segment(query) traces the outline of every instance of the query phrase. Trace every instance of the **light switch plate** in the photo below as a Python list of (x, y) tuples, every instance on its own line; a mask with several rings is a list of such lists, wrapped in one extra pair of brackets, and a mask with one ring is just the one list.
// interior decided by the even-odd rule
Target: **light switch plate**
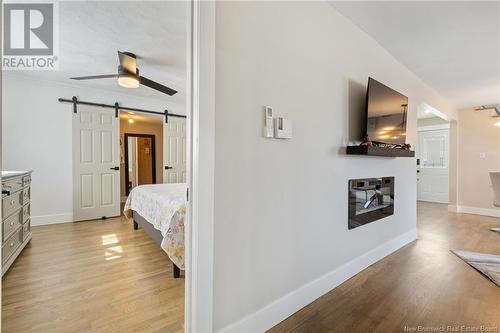
[(292, 137), (292, 121), (289, 119), (284, 118), (280, 117), (278, 117), (273, 120), (275, 121), (274, 128), (275, 128), (274, 137), (280, 139), (291, 139)]

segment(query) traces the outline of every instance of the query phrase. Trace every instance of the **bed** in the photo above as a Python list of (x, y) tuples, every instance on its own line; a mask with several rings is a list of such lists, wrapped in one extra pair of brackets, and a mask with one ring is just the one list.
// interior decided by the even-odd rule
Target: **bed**
[(174, 184), (161, 184), (143, 185), (133, 188), (128, 197), (124, 209), (124, 215), (129, 218), (133, 218), (133, 225), (136, 230), (140, 227), (166, 252), (173, 264), (174, 279), (180, 277), (180, 271), (185, 269), (184, 244), (184, 223), (186, 211), (186, 203), (187, 187), (185, 183), (176, 183)]

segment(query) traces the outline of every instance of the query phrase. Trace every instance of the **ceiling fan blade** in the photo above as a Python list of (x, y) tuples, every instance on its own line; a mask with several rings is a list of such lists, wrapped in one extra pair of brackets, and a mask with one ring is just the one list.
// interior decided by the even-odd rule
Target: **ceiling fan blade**
[(168, 87), (163, 85), (144, 77), (140, 76), (139, 80), (141, 84), (164, 93), (170, 96), (171, 96), (177, 93), (177, 91)]
[(112, 78), (118, 78), (118, 74), (109, 74), (105, 75), (98, 75), (92, 76), (74, 77), (73, 77), (69, 79), (78, 80), (84, 80), (95, 79)]
[(119, 60), (120, 62), (120, 66), (130, 73), (135, 74), (137, 74), (137, 62), (135, 54), (130, 53), (128, 52), (124, 52), (118, 51)]

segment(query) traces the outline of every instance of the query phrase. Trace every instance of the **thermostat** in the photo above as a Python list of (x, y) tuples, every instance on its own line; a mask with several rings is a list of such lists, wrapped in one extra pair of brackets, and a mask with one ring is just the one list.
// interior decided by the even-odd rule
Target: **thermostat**
[(273, 111), (272, 107), (268, 106), (264, 107), (265, 114), (264, 125), (263, 136), (267, 138), (273, 138), (274, 134), (273, 117)]

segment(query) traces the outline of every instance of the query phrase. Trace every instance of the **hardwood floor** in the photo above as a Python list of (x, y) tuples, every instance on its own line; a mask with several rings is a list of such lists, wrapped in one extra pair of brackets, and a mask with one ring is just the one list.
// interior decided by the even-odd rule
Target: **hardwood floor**
[(500, 226), (500, 219), (473, 215), (448, 213), (446, 205), (426, 203), (418, 203), (418, 219), (419, 239), (373, 265), (293, 315), (273, 328), (268, 332), (309, 332), (405, 332), (405, 326), (412, 328), (445, 326), (445, 333), (448, 326), (494, 327), (492, 332), (500, 332), (500, 288), (449, 251), (457, 249), (496, 254), (500, 255), (500, 234), (489, 231), (489, 227)]
[(183, 331), (184, 301), (184, 277), (173, 279), (172, 265), (167, 256), (142, 230), (134, 231), (131, 223), (124, 218), (32, 227), (33, 239), (3, 278), (2, 293), (2, 333), (97, 332), (102, 333), (121, 332), (145, 332), (166, 333)]

